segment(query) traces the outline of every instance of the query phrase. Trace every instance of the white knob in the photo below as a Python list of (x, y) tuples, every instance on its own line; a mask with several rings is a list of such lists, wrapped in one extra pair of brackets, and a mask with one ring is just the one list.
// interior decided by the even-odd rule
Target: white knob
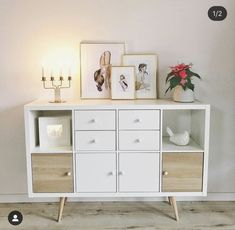
[(141, 120), (142, 119), (138, 118), (134, 121), (137, 123), (141, 122)]
[(113, 176), (116, 174), (112, 171), (108, 173), (108, 175)]
[(136, 143), (140, 143), (142, 141), (140, 139), (136, 139), (135, 142)]
[(90, 143), (94, 143), (93, 144), (97, 142), (94, 138), (93, 140), (90, 141)]
[(66, 172), (66, 176), (71, 176), (72, 174), (70, 171), (68, 172)]
[(117, 174), (120, 175), (124, 175), (124, 173), (125, 172), (121, 171)]
[(96, 121), (97, 120), (93, 119), (92, 118), (91, 123), (95, 123)]

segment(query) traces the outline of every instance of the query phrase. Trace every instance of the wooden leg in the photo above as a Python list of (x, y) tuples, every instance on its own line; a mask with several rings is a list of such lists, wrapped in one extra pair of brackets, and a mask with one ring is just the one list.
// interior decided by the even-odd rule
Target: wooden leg
[(168, 201), (169, 205), (172, 205), (172, 202), (171, 197), (168, 197)]
[(178, 212), (177, 205), (175, 197), (170, 197), (170, 199), (172, 203), (174, 210), (176, 222), (177, 220), (178, 222), (179, 218)]
[(59, 210), (58, 215), (58, 220), (56, 221), (60, 222), (62, 218), (63, 210), (65, 203), (65, 202), (67, 198), (65, 197), (61, 197), (60, 200)]

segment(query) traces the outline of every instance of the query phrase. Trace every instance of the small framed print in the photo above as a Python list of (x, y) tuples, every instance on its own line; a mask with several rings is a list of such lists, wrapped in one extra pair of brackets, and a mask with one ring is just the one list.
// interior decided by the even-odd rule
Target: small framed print
[(125, 52), (125, 47), (124, 43), (105, 43), (101, 44), (93, 43), (81, 43), (80, 46), (81, 75), (81, 98), (86, 99), (90, 98), (91, 99), (104, 99), (110, 98), (111, 92), (111, 66), (113, 65), (120, 66), (122, 61), (122, 56)]
[(157, 56), (153, 54), (126, 54), (128, 55), (123, 55), (123, 65), (134, 66), (135, 66), (135, 70), (136, 76), (135, 84), (136, 98), (139, 99), (155, 99), (157, 96)]
[(133, 66), (113, 66), (111, 70), (111, 91), (112, 99), (135, 99), (135, 67)]

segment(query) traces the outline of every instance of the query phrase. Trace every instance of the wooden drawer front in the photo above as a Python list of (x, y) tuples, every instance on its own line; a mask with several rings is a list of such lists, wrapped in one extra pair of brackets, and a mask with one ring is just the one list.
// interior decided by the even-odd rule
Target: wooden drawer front
[(77, 182), (77, 192), (116, 192), (116, 154), (112, 153), (105, 154), (101, 153), (93, 153), (95, 154), (89, 153), (91, 154), (77, 154), (76, 162), (77, 168), (76, 180)]
[(147, 150), (154, 151), (159, 151), (159, 131), (120, 131), (119, 134), (119, 150), (142, 150), (149, 151)]
[(73, 192), (73, 161), (72, 154), (32, 154), (32, 165), (33, 187), (33, 193), (69, 193)]
[(108, 151), (115, 150), (115, 131), (76, 131), (75, 138), (75, 147), (77, 151), (84, 151), (97, 150), (97, 151), (101, 150)]
[(202, 190), (203, 163), (203, 153), (163, 153), (163, 175), (162, 179), (163, 185), (163, 192), (201, 192)]
[(115, 111), (105, 111), (95, 110), (91, 110), (89, 111), (75, 111), (75, 130), (115, 130)]
[(159, 192), (159, 153), (119, 153), (119, 192)]
[(138, 130), (143, 129), (158, 130), (160, 126), (160, 114), (159, 110), (120, 110), (119, 113), (119, 129), (122, 130)]

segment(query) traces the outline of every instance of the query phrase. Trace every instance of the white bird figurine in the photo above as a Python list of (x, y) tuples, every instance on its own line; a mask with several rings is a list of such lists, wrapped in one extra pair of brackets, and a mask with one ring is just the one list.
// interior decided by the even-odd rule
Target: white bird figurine
[(187, 145), (189, 143), (190, 137), (189, 133), (186, 129), (183, 133), (176, 133), (175, 135), (169, 127), (167, 127), (166, 130), (170, 137), (169, 139), (170, 141), (171, 142), (177, 145), (184, 146), (182, 145)]

